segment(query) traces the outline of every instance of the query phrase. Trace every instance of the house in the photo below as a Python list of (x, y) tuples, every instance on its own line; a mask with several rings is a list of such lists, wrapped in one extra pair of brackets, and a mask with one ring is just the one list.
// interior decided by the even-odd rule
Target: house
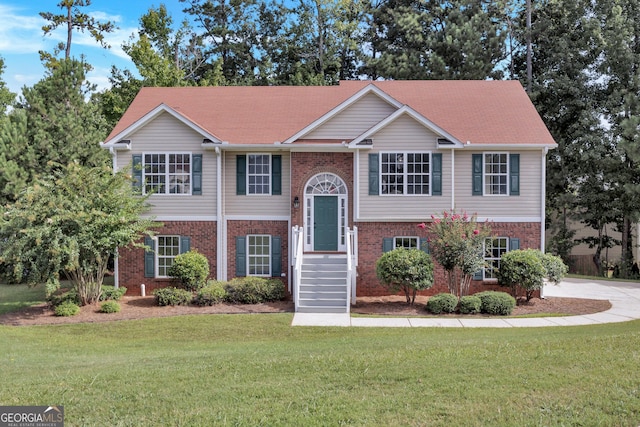
[[(375, 263), (384, 251), (397, 247), (424, 247), (425, 235), (415, 225), (450, 210), (477, 214), (479, 221), (489, 220), (496, 238), (487, 241), (486, 254), (490, 266), (477, 276), (471, 290), (482, 290), (495, 283), (493, 269), (503, 252), (517, 248), (544, 248), (545, 155), (556, 144), (518, 81), (342, 81), (339, 85), (318, 87), (211, 87), (143, 88), (103, 144), (112, 153), (114, 169), (131, 168), (143, 193), (151, 192), (151, 214), (165, 225), (147, 245), (156, 250), (120, 249), (116, 267), (116, 283), (127, 287), (129, 293), (138, 294), (143, 283), (148, 291), (171, 283), (166, 272), (176, 255), (193, 247), (208, 257), (213, 277), (222, 280), (248, 275), (280, 277), (301, 311), (346, 310), (355, 297), (387, 294), (376, 278)], [(442, 270), (431, 293), (446, 291)]]

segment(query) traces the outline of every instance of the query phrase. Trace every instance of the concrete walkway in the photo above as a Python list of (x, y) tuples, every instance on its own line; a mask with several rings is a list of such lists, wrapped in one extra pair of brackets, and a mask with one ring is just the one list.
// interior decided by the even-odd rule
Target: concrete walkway
[(515, 327), (531, 327), (564, 326), (624, 322), (640, 318), (640, 283), (621, 282), (601, 280), (566, 279), (558, 285), (547, 285), (544, 289), (544, 297), (561, 297), (609, 300), (613, 307), (607, 311), (594, 314), (560, 317), (518, 318), (436, 318), (352, 317), (348, 314), (325, 314), (295, 313), (291, 326), (329, 326), (388, 327), (492, 327), (496, 328)]

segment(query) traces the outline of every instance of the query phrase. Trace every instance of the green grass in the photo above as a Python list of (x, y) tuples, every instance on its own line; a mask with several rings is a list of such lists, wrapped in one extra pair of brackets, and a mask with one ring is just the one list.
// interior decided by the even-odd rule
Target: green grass
[(254, 426), (258, 425), (279, 426), (490, 426), (639, 426), (640, 418), (640, 321), (577, 327), (487, 329), (411, 328), (318, 328), (290, 326), (292, 314), (208, 315), (87, 324), (23, 327), (0, 326), (0, 405), (64, 405), (66, 426)]
[(45, 288), (42, 284), (41, 286), (30, 287), (26, 285), (0, 285), (0, 314), (2, 314), (14, 311), (46, 301), (45, 300)]

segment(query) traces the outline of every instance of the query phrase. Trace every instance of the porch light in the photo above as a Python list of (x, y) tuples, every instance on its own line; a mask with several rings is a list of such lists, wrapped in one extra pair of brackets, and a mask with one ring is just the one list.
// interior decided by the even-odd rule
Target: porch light
[(298, 209), (300, 205), (299, 197), (297, 196), (295, 196), (293, 201), (293, 205), (294, 209)]

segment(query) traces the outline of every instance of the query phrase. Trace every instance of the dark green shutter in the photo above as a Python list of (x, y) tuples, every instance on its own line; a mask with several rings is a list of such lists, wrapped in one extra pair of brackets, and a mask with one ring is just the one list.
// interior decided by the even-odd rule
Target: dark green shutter
[(280, 277), (282, 270), (281, 266), (282, 260), (282, 248), (281, 237), (277, 236), (271, 236), (271, 277)]
[(392, 251), (394, 248), (394, 239), (392, 238), (383, 238), (383, 253), (386, 252)]
[(483, 173), (483, 163), (482, 154), (472, 154), (472, 195), (483, 195), (482, 185)]
[(510, 195), (520, 195), (520, 154), (510, 154)]
[(369, 195), (379, 195), (379, 153), (369, 153)]
[(427, 238), (421, 239), (422, 238), (418, 238), (418, 243), (419, 249), (428, 254), (430, 254), (430, 251), (429, 242)]
[(180, 252), (181, 254), (190, 251), (190, 248), (191, 238), (187, 236), (180, 236)]
[(144, 257), (144, 277), (151, 278), (155, 277), (155, 246), (154, 241), (150, 236), (145, 236), (144, 241), (145, 246), (149, 247), (149, 250), (145, 250)]
[(236, 195), (246, 195), (246, 168), (247, 160), (246, 155), (236, 155)]
[(272, 186), (271, 195), (282, 195), (282, 155), (272, 155)]
[(246, 256), (246, 236), (236, 236), (236, 277), (242, 277), (246, 276), (247, 259)]
[(132, 156), (133, 165), (132, 169), (133, 185), (134, 188), (141, 191), (142, 189), (142, 155), (137, 154)]
[(442, 196), (442, 153), (433, 153), (432, 156), (432, 179), (433, 183), (432, 190), (432, 196)]
[(194, 154), (192, 157), (192, 195), (202, 195), (202, 154)]
[(520, 239), (518, 238), (510, 238), (509, 241), (509, 250), (516, 250), (520, 249)]

